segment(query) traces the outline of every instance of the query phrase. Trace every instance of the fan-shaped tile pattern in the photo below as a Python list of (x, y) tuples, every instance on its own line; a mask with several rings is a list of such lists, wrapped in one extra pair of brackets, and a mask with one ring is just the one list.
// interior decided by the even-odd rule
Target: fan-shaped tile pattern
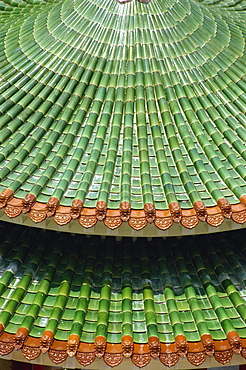
[[(236, 1), (153, 0), (147, 4), (135, 1), (123, 5), (114, 0), (89, 0), (41, 1), (1, 0), (0, 43), (1, 82), (0, 117), (0, 203), (2, 208), (10, 201), (7, 213), (12, 217), (22, 212), (30, 212), (36, 222), (46, 216), (54, 216), (58, 223), (67, 223), (73, 218), (86, 218), (86, 212), (95, 211), (92, 224), (105, 218), (109, 209), (106, 225), (113, 228), (129, 218), (132, 210), (143, 212), (137, 226), (134, 214), (130, 223), (136, 229), (156, 220), (156, 212), (168, 212), (169, 223), (181, 219), (183, 210), (184, 225), (193, 225), (208, 218), (209, 211), (220, 214), (220, 218), (232, 216), (232, 206), (239, 206), (241, 212), (233, 218), (240, 222), (245, 222), (246, 186), (246, 119), (246, 85), (245, 66), (246, 0)], [(194, 221), (185, 222), (186, 211), (191, 212)]]

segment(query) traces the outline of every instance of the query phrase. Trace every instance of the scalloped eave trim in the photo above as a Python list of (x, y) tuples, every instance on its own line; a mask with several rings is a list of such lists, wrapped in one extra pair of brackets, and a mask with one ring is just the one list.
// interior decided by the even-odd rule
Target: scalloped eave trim
[(151, 204), (146, 204), (143, 210), (137, 210), (131, 209), (129, 203), (127, 207), (122, 207), (115, 210), (106, 208), (106, 203), (101, 204), (97, 203), (97, 207), (93, 208), (86, 208), (82, 206), (78, 209), (74, 210), (73, 206), (60, 206), (58, 202), (50, 206), (49, 202), (45, 203), (35, 202), (27, 209), (24, 203), (24, 199), (20, 199), (14, 197), (4, 202), (0, 202), (0, 208), (4, 208), (5, 214), (10, 218), (14, 218), (18, 216), (22, 213), (28, 213), (29, 217), (35, 224), (43, 221), (48, 217), (52, 217), (57, 225), (63, 226), (73, 220), (77, 220), (82, 227), (88, 229), (94, 226), (99, 222), (103, 222), (106, 227), (112, 230), (119, 228), (124, 223), (128, 223), (132, 229), (138, 231), (150, 224), (154, 224), (159, 230), (168, 230), (174, 223), (179, 223), (187, 229), (193, 229), (201, 222), (206, 222), (209, 226), (217, 227), (221, 225), (225, 219), (231, 219), (238, 224), (242, 224), (246, 222), (246, 206), (241, 203), (234, 205), (229, 205), (230, 210), (217, 206), (202, 209), (202, 216), (197, 207), (186, 209), (177, 208), (169, 206), (169, 210), (155, 210)]

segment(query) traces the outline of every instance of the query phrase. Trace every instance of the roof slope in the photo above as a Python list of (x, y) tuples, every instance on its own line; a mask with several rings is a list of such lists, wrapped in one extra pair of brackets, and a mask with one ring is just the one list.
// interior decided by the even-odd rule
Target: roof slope
[(99, 220), (105, 220), (108, 227), (115, 228), (127, 220), (134, 229), (139, 229), (151, 221), (163, 229), (182, 219), (185, 226), (194, 227), (200, 220), (215, 225), (232, 216), (239, 223), (245, 222), (246, 186), (246, 117), (246, 85), (245, 66), (246, 0), (205, 1), (183, 0), (154, 0), (146, 4), (135, 1), (123, 5), (114, 0), (63, 1), (15, 0), (1, 0), (0, 47), (1, 66), (0, 135), (0, 170), (1, 208), (7, 205), (6, 212), (11, 218), (26, 211), (36, 223), (48, 216), (54, 216), (57, 223), (64, 224), (77, 217), (84, 227), (90, 227)]
[(246, 275), (246, 247), (244, 230), (211, 236), (160, 239), (156, 238), (151, 241), (143, 238), (134, 242), (129, 238), (123, 238), (119, 243), (113, 237), (102, 240), (98, 237), (87, 238), (80, 235), (72, 236), (68, 234), (45, 231), (19, 226), (1, 223), (0, 254), (1, 260), (0, 297), (0, 326), (2, 334), (0, 338), (0, 354), (5, 355), (16, 349), (21, 349), (24, 356), (29, 360), (33, 360), (46, 351), (56, 364), (65, 361), (68, 356), (74, 356), (83, 365), (88, 365), (96, 358), (104, 358), (105, 362), (111, 366), (118, 365), (124, 357), (132, 359), (133, 363), (140, 367), (148, 364), (151, 358), (158, 358), (166, 366), (174, 365), (180, 357), (186, 357), (192, 364), (201, 365), (208, 356), (213, 356), (221, 363), (227, 363), (232, 357), (233, 353), (241, 353), (246, 359), (246, 297), (245, 283)]

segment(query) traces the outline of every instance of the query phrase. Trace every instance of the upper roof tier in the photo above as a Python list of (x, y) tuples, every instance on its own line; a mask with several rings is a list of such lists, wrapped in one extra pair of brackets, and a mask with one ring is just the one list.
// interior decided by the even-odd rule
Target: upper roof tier
[(209, 225), (217, 226), (230, 217), (238, 223), (246, 222), (246, 78), (245, 69), (246, 1), (231, 0), (198, 2), (191, 0), (153, 0), (147, 4), (136, 1), (122, 4), (114, 0), (68, 0), (42, 1), (0, 0), (1, 17), (0, 26), (1, 87), (0, 148), (0, 205), (10, 217), (29, 212), (30, 218), (37, 223), (52, 215), (58, 224), (65, 224), (76, 218), (83, 227), (92, 227), (99, 219), (112, 229), (127, 221), (137, 231), (153, 221), (157, 227), (164, 230), (177, 221), (190, 229), (206, 219)]

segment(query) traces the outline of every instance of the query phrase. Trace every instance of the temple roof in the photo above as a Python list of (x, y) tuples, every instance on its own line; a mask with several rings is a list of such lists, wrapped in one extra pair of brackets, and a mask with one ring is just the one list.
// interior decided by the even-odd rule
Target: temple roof
[[(142, 367), (159, 358), (159, 365), (182, 367), (178, 361), (183, 358), (193, 365), (201, 365), (211, 357), (223, 365), (234, 359), (245, 363), (246, 353), (245, 301), (246, 257), (245, 231), (246, 211), (246, 0), (159, 0), (126, 2), (122, 0), (0, 0), (0, 221), (9, 218), (13, 223), (0, 223), (0, 355), (12, 355), (19, 349), (27, 360), (42, 363), (44, 356), (65, 367), (67, 359), (75, 359), (78, 366), (95, 365), (94, 359), (102, 358), (109, 367), (119, 365), (122, 361)], [(206, 234), (199, 236), (176, 237), (185, 234)]]
[(40, 355), (39, 363), (42, 363), (42, 353), (47, 353), (53, 362), (61, 363), (69, 357), (76, 356), (76, 360), (84, 366), (90, 364), (97, 358), (103, 358), (107, 365), (114, 366), (119, 365), (124, 358), (131, 358), (134, 364), (140, 367), (148, 364), (151, 359), (159, 359), (165, 366), (171, 366), (177, 363), (180, 358), (186, 358), (191, 364), (199, 365), (212, 356), (223, 365), (231, 360), (234, 352), (246, 358), (246, 330), (245, 326), (246, 308), (245, 270), (246, 266), (246, 239), (244, 230), (193, 237), (139, 239), (123, 238), (118, 241), (114, 238), (87, 237), (41, 230), (5, 223), (0, 223), (0, 273), (0, 330), (0, 355), (6, 355), (19, 348), (26, 359), (34, 361)]
[(246, 221), (246, 117), (245, 35), (246, 33), (246, 0), (236, 1), (151, 0), (148, 4), (135, 1), (123, 4), (113, 0), (67, 0), (44, 1), (0, 0), (0, 43), (1, 80), (0, 119), (0, 205), (11, 218), (26, 212), (35, 223), (52, 216), (58, 225), (64, 225), (75, 219), (86, 229), (101, 221), (112, 230), (127, 222), (136, 231), (151, 223), (164, 231), (177, 222), (192, 230), (199, 222), (207, 221), (207, 225), (218, 226), (228, 217), (240, 224)]

